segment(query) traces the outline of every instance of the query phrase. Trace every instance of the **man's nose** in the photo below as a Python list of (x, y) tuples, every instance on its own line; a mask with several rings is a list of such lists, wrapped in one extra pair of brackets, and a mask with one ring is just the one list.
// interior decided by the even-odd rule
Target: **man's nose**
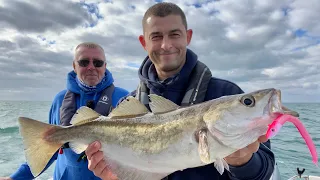
[(95, 67), (92, 60), (90, 60), (88, 65), (87, 68), (90, 69), (94, 69)]
[(172, 42), (170, 38), (166, 36), (164, 36), (162, 40), (161, 48), (165, 50), (169, 50), (172, 46)]

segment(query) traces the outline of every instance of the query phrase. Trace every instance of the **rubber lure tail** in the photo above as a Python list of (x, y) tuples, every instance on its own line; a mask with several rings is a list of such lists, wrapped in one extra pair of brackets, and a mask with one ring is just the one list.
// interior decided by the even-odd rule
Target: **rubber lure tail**
[(291, 115), (285, 114), (281, 114), (283, 115), (280, 115), (270, 124), (266, 134), (266, 136), (268, 139), (272, 138), (276, 135), (277, 135), (284, 123), (288, 121), (294, 124), (299, 131), (301, 135), (304, 139), (306, 143), (311, 154), (313, 163), (318, 167), (318, 157), (317, 153), (316, 148), (309, 134), (299, 119)]

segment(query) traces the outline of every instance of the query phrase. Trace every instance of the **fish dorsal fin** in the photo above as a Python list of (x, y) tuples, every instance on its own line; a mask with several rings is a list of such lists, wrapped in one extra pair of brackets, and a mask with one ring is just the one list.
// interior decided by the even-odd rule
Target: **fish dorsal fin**
[(155, 94), (150, 94), (149, 97), (151, 102), (149, 104), (151, 111), (155, 114), (165, 113), (168, 112), (173, 111), (181, 107), (171, 101), (161, 96), (159, 96)]
[(118, 105), (115, 109), (111, 111), (108, 117), (109, 117), (112, 119), (117, 118), (134, 117), (144, 115), (148, 113), (149, 113), (149, 111), (145, 106), (144, 104), (143, 104), (138, 100), (132, 96), (129, 96)]
[(98, 118), (99, 118), (100, 114), (90, 108), (86, 106), (81, 106), (76, 112), (72, 118), (73, 119), (69, 122), (73, 125), (77, 125), (82, 124), (86, 122), (94, 120)]

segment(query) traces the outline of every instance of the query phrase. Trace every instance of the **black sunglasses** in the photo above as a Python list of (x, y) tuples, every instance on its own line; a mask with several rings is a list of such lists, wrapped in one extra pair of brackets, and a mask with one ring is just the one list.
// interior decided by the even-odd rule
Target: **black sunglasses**
[[(93, 61), (93, 65), (98, 68), (98, 67), (102, 67), (104, 65), (105, 61), (101, 60), (94, 59)], [(79, 66), (83, 67), (87, 67), (89, 65), (90, 61), (86, 59), (81, 60), (77, 61), (79, 65)]]

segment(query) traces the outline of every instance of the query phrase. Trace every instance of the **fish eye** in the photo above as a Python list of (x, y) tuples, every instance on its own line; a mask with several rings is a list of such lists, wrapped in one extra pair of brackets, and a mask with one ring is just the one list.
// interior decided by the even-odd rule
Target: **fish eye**
[(241, 99), (241, 103), (246, 106), (251, 107), (253, 107), (255, 104), (255, 100), (253, 96), (243, 96)]

